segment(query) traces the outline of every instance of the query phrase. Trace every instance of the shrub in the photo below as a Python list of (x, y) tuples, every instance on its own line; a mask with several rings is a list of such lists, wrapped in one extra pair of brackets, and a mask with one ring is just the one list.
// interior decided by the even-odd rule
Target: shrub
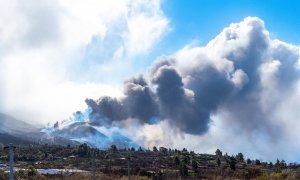
[(245, 177), (248, 178), (254, 178), (264, 176), (264, 175), (261, 169), (257, 168), (248, 168), (246, 169), (245, 170)]
[(38, 172), (37, 171), (33, 166), (29, 166), (28, 169), (28, 176), (36, 176)]
[(19, 170), (14, 173), (17, 178), (27, 178), (27, 172), (23, 170)]
[(287, 178), (287, 174), (282, 172), (274, 172), (276, 173), (271, 173), (271, 177), (274, 178), (283, 179)]

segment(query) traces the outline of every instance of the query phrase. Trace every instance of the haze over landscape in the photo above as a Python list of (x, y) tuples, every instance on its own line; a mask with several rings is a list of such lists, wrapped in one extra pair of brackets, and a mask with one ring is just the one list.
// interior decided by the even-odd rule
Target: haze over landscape
[[(196, 152), (213, 154), (218, 148), (231, 154), (244, 153), (247, 157), (273, 161), (277, 158), (284, 159), (288, 162), (300, 162), (300, 120), (300, 45), (300, 25), (297, 19), (300, 12), (296, 9), (300, 4), (296, 1), (268, 1), (262, 2), (245, 0), (243, 4), (221, 1), (204, 1), (190, 2), (162, 0), (142, 1), (71, 1), (22, 1), (14, 0), (9, 3), (0, 0), (0, 131), (18, 136), (26, 131), (38, 133), (43, 133), (42, 137), (49, 140), (53, 136), (85, 143), (100, 148), (108, 148), (112, 143), (124, 147), (147, 147), (159, 146), (182, 149), (187, 148)], [(18, 122), (19, 126), (12, 125), (8, 122)], [(31, 133), (25, 137), (34, 137)], [(272, 3), (272, 7), (267, 2)]]

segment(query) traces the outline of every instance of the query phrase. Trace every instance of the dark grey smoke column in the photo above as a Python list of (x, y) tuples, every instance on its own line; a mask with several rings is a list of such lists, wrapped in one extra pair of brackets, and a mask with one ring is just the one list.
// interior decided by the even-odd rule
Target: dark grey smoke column
[(177, 127), (181, 130), (188, 133), (193, 134), (203, 134), (208, 131), (208, 126), (210, 119), (210, 110), (198, 103), (197, 99), (198, 95), (196, 91), (195, 93), (194, 91), (195, 97), (187, 94), (181, 77), (173, 66), (164, 65), (160, 67), (156, 67), (156, 71), (153, 71), (152, 78), (152, 82), (157, 88), (156, 94), (158, 98), (162, 118), (166, 118), (170, 120), (170, 123)]

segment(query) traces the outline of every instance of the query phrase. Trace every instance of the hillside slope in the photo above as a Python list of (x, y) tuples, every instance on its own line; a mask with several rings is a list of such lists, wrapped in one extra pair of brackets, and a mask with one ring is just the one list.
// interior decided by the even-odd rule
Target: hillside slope
[(4, 145), (9, 145), (7, 144), (12, 143), (16, 145), (23, 145), (32, 144), (32, 142), (24, 140), (20, 138), (7, 134), (0, 133), (0, 143)]

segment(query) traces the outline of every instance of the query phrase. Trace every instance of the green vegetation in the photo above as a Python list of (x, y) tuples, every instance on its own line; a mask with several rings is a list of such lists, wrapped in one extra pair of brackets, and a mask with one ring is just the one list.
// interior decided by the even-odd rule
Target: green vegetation
[[(168, 149), (164, 147), (153, 147), (152, 151), (141, 148), (136, 149), (132, 148), (119, 148), (113, 144), (109, 150), (102, 150), (90, 147), (86, 144), (75, 146), (65, 145), (67, 146), (49, 145), (47, 144), (43, 145), (18, 146), (15, 151), (15, 165), (19, 170), (15, 172), (16, 179), (78, 179), (82, 180), (87, 179), (91, 179), (92, 172), (92, 161), (95, 165), (97, 179), (126, 179), (128, 172), (128, 164), (130, 164), (130, 172), (133, 179), (174, 179), (178, 178), (187, 179), (267, 179), (300, 179), (300, 166), (295, 163), (288, 164), (283, 160), (277, 160), (274, 164), (271, 162), (264, 162), (258, 159), (252, 160), (248, 158), (245, 160), (244, 155), (240, 153), (230, 156), (226, 153), (223, 155), (222, 151), (218, 149), (214, 155), (208, 154), (198, 154), (185, 148), (183, 150), (173, 149)], [(50, 175), (39, 174), (37, 169), (68, 169), (69, 173)], [(0, 163), (8, 164), (8, 157), (7, 152), (2, 149), (0, 151)], [(0, 179), (7, 179), (9, 175), (0, 169)], [(81, 172), (70, 172), (75, 169), (84, 170)]]

